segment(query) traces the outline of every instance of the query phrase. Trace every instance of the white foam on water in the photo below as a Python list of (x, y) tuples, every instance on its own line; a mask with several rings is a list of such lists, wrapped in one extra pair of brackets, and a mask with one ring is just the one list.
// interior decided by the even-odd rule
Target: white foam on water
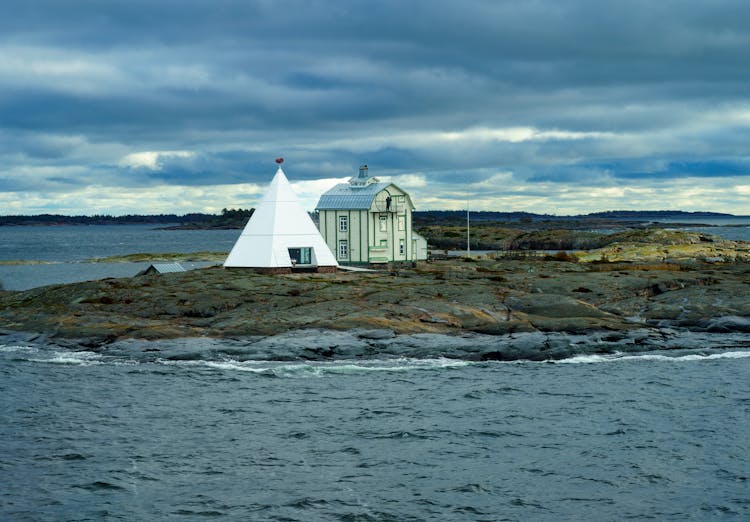
[(30, 359), (28, 361), (52, 364), (70, 365), (87, 366), (105, 364), (101, 359), (101, 355), (93, 352), (81, 351), (83, 352), (54, 352), (50, 358), (44, 359)]
[(0, 345), (0, 353), (5, 353), (22, 352), (33, 353), (38, 352), (38, 349), (34, 347), (21, 345)]
[(353, 361), (344, 360), (328, 363), (322, 363), (321, 367), (326, 371), (333, 373), (372, 372), (399, 372), (417, 370), (428, 370), (468, 366), (473, 363), (468, 361), (444, 358), (420, 359), (404, 358), (389, 360)]
[(587, 364), (613, 362), (628, 361), (645, 361), (678, 362), (703, 361), (722, 359), (740, 359), (750, 357), (750, 351), (729, 351), (725, 352), (706, 354), (690, 354), (673, 356), (651, 353), (625, 355), (620, 353), (608, 355), (584, 355), (576, 356), (566, 359), (554, 361), (545, 361), (557, 364)]
[(581, 356), (576, 356), (565, 359), (553, 361), (544, 361), (547, 362), (552, 362), (558, 364), (589, 364), (605, 362), (609, 362), (614, 360), (617, 358), (614, 356), (596, 355), (579, 355)]
[(199, 366), (226, 371), (236, 371), (287, 377), (300, 376), (313, 376), (317, 377), (329, 374), (364, 373), (373, 372), (404, 372), (416, 370), (431, 370), (466, 366), (473, 363), (467, 361), (443, 358), (427, 359), (417, 359), (402, 358), (396, 359), (351, 360), (295, 362), (281, 361), (238, 361), (234, 360), (214, 361), (197, 360), (185, 361), (176, 361), (158, 360), (162, 364), (176, 366)]
[(262, 374), (269, 372), (269, 368), (257, 367), (246, 363), (234, 361), (214, 362), (216, 361), (202, 361), (206, 367), (224, 370), (230, 370), (239, 371)]

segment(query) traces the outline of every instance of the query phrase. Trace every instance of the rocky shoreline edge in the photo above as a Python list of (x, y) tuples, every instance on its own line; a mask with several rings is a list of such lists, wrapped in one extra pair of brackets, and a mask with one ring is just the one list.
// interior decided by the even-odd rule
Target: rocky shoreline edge
[(750, 339), (745, 333), (714, 333), (662, 328), (653, 328), (614, 333), (598, 331), (585, 334), (571, 334), (559, 332), (526, 332), (502, 335), (467, 333), (458, 335), (438, 334), (396, 334), (390, 330), (296, 330), (276, 335), (241, 338), (185, 338), (144, 341), (140, 339), (121, 339), (102, 344), (93, 339), (63, 339), (45, 335), (6, 331), (0, 331), (0, 346), (43, 347), (68, 351), (86, 351), (140, 362), (161, 361), (209, 361), (238, 362), (261, 361), (278, 362), (309, 361), (313, 362), (412, 359), (441, 359), (477, 362), (490, 361), (516, 362), (521, 361), (552, 362), (583, 356), (619, 356), (667, 351), (705, 355), (720, 350), (750, 349)]
[(580, 353), (600, 353), (680, 347), (686, 337), (721, 333), (743, 345), (750, 337), (750, 263), (656, 262), (581, 263), (562, 260), (456, 259), (373, 273), (296, 274), (272, 276), (215, 267), (187, 272), (49, 286), (20, 292), (0, 292), (0, 343), (39, 339), (75, 350), (110, 350), (122, 345), (136, 351), (140, 343), (158, 352), (165, 347), (202, 346), (208, 351), (234, 346), (240, 352), (263, 358), (334, 358), (386, 356), (428, 357), (439, 356), (478, 360), (557, 359)]

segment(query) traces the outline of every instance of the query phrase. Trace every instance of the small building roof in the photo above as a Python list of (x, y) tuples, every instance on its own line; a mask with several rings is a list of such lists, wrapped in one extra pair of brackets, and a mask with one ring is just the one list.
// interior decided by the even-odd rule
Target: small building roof
[(175, 262), (176, 263), (155, 263), (151, 265), (157, 272), (161, 273), (165, 273), (186, 272), (185, 268), (180, 264)]
[(145, 269), (136, 275), (144, 275), (156, 273), (162, 274), (166, 273), (170, 273), (185, 272), (186, 270), (181, 264), (174, 262), (176, 263), (154, 263), (150, 265)]

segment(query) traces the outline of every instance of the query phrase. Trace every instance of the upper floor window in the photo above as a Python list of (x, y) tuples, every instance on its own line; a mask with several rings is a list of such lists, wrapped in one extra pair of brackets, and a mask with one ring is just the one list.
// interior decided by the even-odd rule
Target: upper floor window
[(379, 216), (379, 228), (380, 232), (387, 232), (387, 216)]
[(398, 230), (403, 232), (406, 228), (406, 220), (405, 216), (398, 216)]
[(348, 230), (348, 216), (339, 216), (339, 231), (342, 232), (347, 232)]

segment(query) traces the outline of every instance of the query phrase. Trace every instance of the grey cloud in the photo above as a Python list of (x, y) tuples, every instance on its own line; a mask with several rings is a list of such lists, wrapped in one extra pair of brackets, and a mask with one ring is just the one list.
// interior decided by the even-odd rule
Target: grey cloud
[[(518, 184), (602, 185), (689, 176), (700, 178), (745, 176), (744, 161), (749, 157), (750, 103), (747, 99), (750, 3), (742, 1), (541, 1), (531, 2), (469, 0), (461, 3), (439, 0), (407, 2), (191, 1), (104, 3), (8, 0), (0, 9), (0, 50), (17, 54), (0, 67), (0, 136), (12, 137), (0, 146), (0, 191), (21, 190), (23, 167), (46, 167), (46, 183), (57, 190), (98, 179), (123, 186), (160, 183), (199, 186), (267, 180), (271, 158), (285, 153), (299, 180), (349, 176), (359, 163), (370, 163), (385, 175), (425, 171), (446, 190), (483, 179), (489, 172), (512, 171)], [(370, 137), (515, 127), (593, 134), (584, 138), (507, 141), (366, 142)], [(125, 169), (117, 164), (126, 153), (189, 150), (191, 157), (165, 157), (159, 169)], [(338, 144), (356, 138), (364, 141), (356, 147)], [(640, 168), (659, 161), (665, 168)], [(73, 177), (64, 169), (84, 172)], [(78, 136), (75, 143), (59, 137)]]

